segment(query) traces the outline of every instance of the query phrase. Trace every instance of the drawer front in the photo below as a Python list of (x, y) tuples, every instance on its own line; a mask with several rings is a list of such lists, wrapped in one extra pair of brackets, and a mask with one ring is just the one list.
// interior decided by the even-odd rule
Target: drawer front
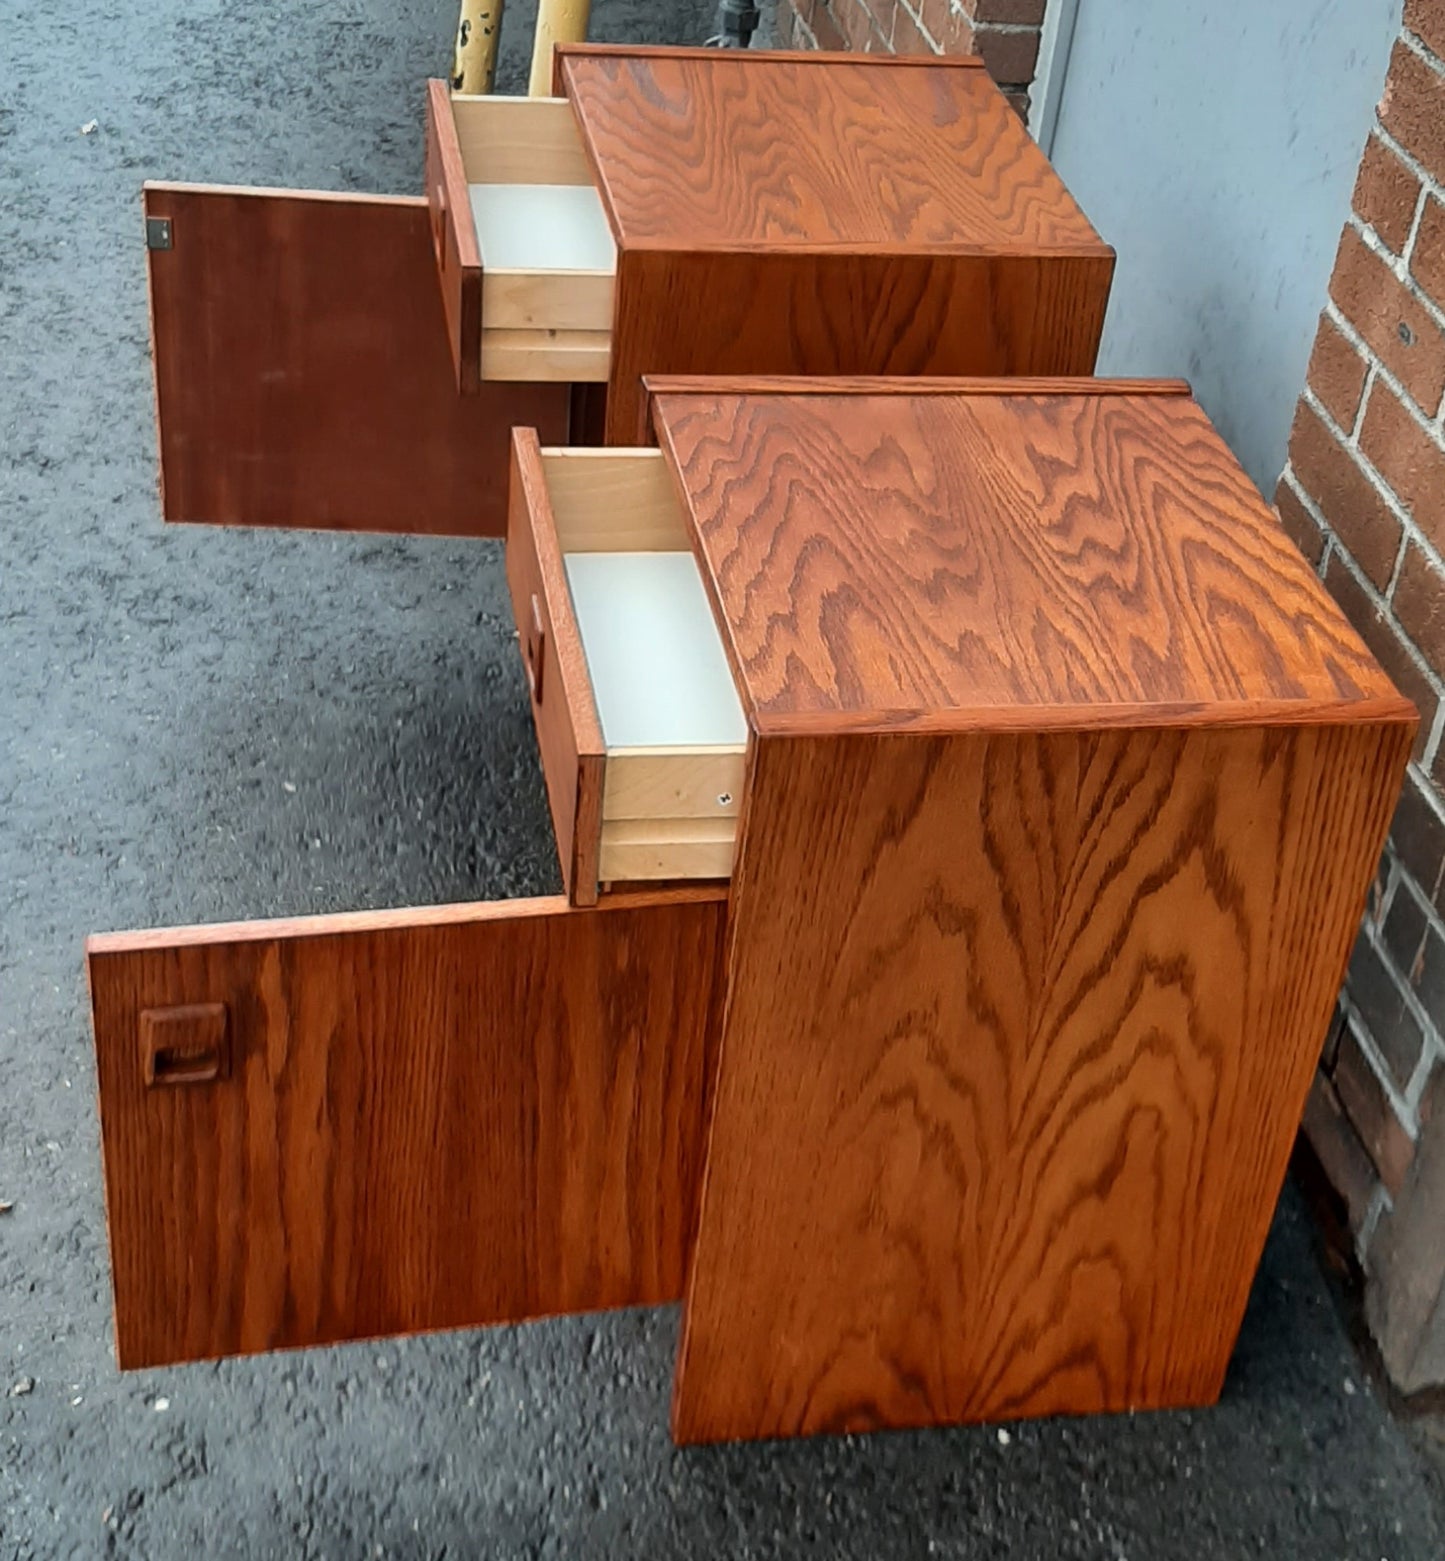
[[(615, 292), (615, 255), (606, 218), (569, 104), (563, 99), (452, 95), (445, 81), (428, 82), (426, 182), (436, 260), (460, 389), (474, 393), (481, 381), (600, 383), (608, 379)], [(487, 221), (495, 224), (491, 238), (515, 253), (488, 254)]]
[(460, 391), (473, 394), (479, 389), (482, 304), (481, 261), (469, 206), (467, 182), (445, 82), (433, 79), (427, 85), (425, 156), (425, 178), (432, 239), (451, 352)]
[(635, 896), (586, 912), (552, 899), (113, 935), (91, 940), (87, 952), (97, 1055), (118, 1354), (124, 1368), (679, 1299), (693, 1230), (721, 975), (724, 900), (674, 895)]
[(574, 904), (592, 904), (597, 900), (605, 750), (581, 641), (572, 611), (536, 433), (518, 429), (513, 437), (506, 567), (564, 882)]

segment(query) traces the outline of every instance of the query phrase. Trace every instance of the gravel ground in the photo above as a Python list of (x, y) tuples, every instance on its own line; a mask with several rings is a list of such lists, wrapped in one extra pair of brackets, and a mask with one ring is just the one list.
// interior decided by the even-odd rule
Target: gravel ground
[[(251, 0), (107, 0), (90, 12), (49, 0), (0, 0), (0, 1198), (15, 1206), (0, 1218), (0, 1556), (463, 1556), (906, 1556), (1438, 1558), (1445, 1549), (1439, 1493), (1412, 1433), (1393, 1422), (1358, 1369), (1295, 1193), (1286, 1195), (1218, 1411), (678, 1452), (665, 1434), (676, 1312), (637, 1313), (123, 1376), (112, 1360), (97, 1126), (80, 950), (89, 929), (556, 891), (558, 877), (496, 544), (164, 530), (157, 515), (138, 184), (154, 177), (404, 191), (421, 185), (421, 78), (446, 69), (454, 0), (403, 5), (359, 0), (343, 11)], [(712, 29), (711, 0), (597, 0), (596, 31), (611, 38), (697, 39)], [(503, 86), (521, 84), (530, 11), (511, 0)]]

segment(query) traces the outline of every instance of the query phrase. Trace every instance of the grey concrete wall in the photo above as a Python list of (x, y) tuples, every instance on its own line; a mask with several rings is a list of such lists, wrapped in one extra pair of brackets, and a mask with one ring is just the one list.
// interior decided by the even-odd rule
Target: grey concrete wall
[(1269, 494), (1283, 465), (1287, 438), (1353, 182), (1400, 22), (1402, 0), (1149, 0), (1079, 0), (1073, 43), (1061, 89), (1052, 156), (1061, 173), (1120, 259), (1101, 357), (1101, 373), (1184, 375), (1256, 482)]

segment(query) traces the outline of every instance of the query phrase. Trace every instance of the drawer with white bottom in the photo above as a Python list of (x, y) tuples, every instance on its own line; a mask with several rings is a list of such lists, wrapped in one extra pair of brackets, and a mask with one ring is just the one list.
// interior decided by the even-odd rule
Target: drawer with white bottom
[(743, 788), (747, 735), (746, 721), (665, 461), (657, 449), (544, 449), (531, 429), (515, 431), (507, 567), (564, 877), (575, 904), (592, 903), (602, 883), (727, 878), (731, 871)]

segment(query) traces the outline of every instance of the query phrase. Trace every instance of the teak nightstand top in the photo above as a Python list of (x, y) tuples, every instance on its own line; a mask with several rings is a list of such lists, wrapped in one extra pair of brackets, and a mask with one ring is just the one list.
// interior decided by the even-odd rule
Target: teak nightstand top
[(703, 572), (747, 712), (758, 731), (851, 729), (1108, 726), (1361, 718), (1363, 713), (1414, 718), (1182, 384), (946, 382), (870, 388), (787, 381), (711, 388), (654, 380), (654, 420), (690, 513)]
[(590, 46), (557, 54), (557, 91), (569, 97), (618, 240), (625, 245), (666, 249), (896, 250), (968, 253), (1028, 249), (1111, 255), (976, 57), (882, 64), (851, 55), (619, 49)]

